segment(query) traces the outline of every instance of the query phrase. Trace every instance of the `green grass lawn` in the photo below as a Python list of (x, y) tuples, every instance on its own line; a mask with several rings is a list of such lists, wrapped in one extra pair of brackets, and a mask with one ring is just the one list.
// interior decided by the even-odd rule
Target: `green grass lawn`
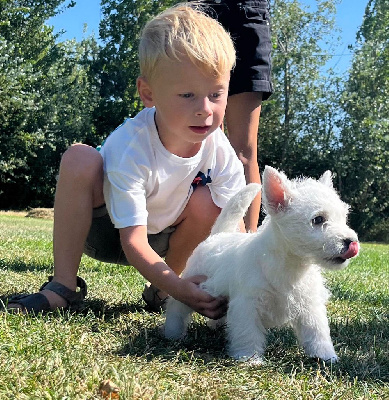
[[(83, 309), (79, 313), (55, 312), (43, 316), (0, 314), (0, 399), (101, 399), (98, 393), (99, 382), (110, 378), (120, 389), (120, 399), (186, 399), (190, 400), (227, 399), (389, 399), (389, 245), (363, 243), (360, 255), (343, 271), (325, 273), (328, 285), (333, 294), (328, 306), (332, 336), (340, 361), (335, 365), (326, 365), (306, 357), (288, 328), (274, 330), (270, 332), (265, 365), (258, 367), (237, 363), (225, 356), (225, 338), (222, 332), (211, 332), (201, 317), (197, 316), (186, 341), (181, 343), (172, 343), (160, 336), (158, 328), (163, 322), (163, 316), (146, 312), (141, 297), (144, 280), (133, 268), (97, 262), (87, 257), (83, 258), (79, 274), (87, 281), (89, 294)], [(36, 291), (52, 272), (52, 221), (1, 213), (0, 218), (0, 298), (4, 301), (10, 294)]]

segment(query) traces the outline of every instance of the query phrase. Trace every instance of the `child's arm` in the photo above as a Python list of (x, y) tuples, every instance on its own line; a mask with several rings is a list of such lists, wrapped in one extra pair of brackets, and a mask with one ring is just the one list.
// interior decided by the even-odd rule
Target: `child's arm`
[(120, 235), (122, 246), (128, 260), (147, 280), (160, 289), (168, 293), (174, 298), (187, 305), (197, 312), (205, 316), (216, 320), (225, 314), (227, 307), (227, 300), (222, 297), (215, 298), (199, 288), (198, 284), (207, 278), (200, 276), (195, 276), (188, 279), (182, 279), (174, 273), (164, 261), (150, 246), (147, 239), (147, 230), (146, 226), (135, 226), (120, 229)]

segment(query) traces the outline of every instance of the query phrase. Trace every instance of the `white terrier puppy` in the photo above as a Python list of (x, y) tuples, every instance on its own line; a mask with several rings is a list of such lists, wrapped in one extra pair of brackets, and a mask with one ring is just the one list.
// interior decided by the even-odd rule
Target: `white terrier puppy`
[[(337, 357), (331, 340), (325, 305), (329, 295), (320, 272), (320, 266), (332, 270), (342, 269), (349, 263), (349, 259), (357, 255), (359, 248), (357, 234), (347, 226), (348, 206), (340, 200), (332, 185), (332, 176), (328, 170), (319, 180), (307, 179), (288, 180), (285, 175), (270, 167), (266, 167), (263, 176), (263, 202), (268, 215), (256, 233), (240, 233), (237, 228), (249, 205), (261, 188), (259, 184), (250, 184), (230, 200), (219, 216), (212, 230), (210, 237), (199, 245), (188, 260), (183, 277), (201, 274), (209, 278), (200, 286), (213, 296), (229, 296), (229, 306), (226, 318), (229, 355), (238, 360), (261, 363), (265, 348), (267, 329), (288, 324), (292, 326), (300, 343), (308, 356), (336, 363)], [(185, 305), (173, 299), (168, 300), (164, 333), (167, 338), (175, 339), (184, 338), (193, 311)]]

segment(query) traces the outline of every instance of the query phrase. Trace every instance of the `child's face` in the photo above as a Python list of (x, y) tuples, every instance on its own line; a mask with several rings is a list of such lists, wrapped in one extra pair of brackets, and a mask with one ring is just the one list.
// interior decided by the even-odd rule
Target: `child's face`
[(140, 95), (146, 107), (156, 106), (156, 122), (160, 139), (167, 150), (181, 157), (191, 157), (197, 153), (203, 140), (218, 127), (222, 124), (227, 103), (228, 89), (230, 74), (217, 78), (205, 74), (187, 58), (180, 62), (176, 61), (164, 60), (160, 62), (154, 78), (149, 82), (139, 77), (138, 86)]

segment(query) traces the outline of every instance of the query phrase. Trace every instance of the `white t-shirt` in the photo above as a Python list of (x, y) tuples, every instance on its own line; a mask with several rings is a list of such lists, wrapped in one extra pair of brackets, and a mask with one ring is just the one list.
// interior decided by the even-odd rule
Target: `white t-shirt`
[(116, 228), (140, 225), (147, 225), (148, 234), (155, 234), (172, 225), (184, 210), (196, 184), (207, 184), (215, 204), (222, 208), (232, 196), (245, 186), (243, 167), (228, 140), (221, 129), (217, 129), (205, 139), (198, 153), (192, 158), (181, 158), (169, 152), (160, 141), (154, 120), (155, 108), (146, 108), (134, 118), (128, 119), (109, 136), (101, 148), (101, 153), (104, 160), (104, 197), (110, 217)]

